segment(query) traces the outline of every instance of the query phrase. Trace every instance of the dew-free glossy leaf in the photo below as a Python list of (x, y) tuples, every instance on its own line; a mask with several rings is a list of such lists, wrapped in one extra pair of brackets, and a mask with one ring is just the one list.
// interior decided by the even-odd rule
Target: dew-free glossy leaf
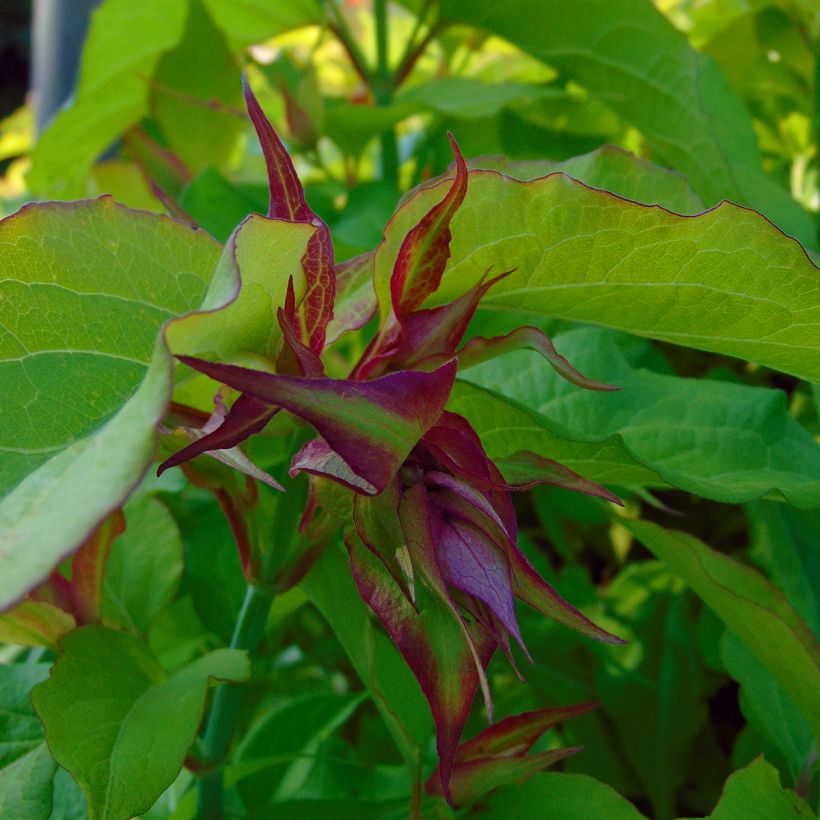
[(201, 721), (209, 680), (242, 681), (248, 677), (250, 669), (246, 654), (235, 650), (217, 650), (168, 675), (147, 647), (135, 637), (103, 627), (83, 627), (66, 636), (61, 643), (62, 652), (48, 679), (32, 691), (32, 701), (46, 728), (47, 741), (56, 760), (73, 775), (87, 796), (91, 820), (124, 820), (147, 811), (159, 795), (176, 778)]
[[(446, 303), (472, 287), (488, 268), (515, 271), (486, 294), (484, 305), (509, 309), (519, 309), (626, 330), (635, 334), (743, 358), (811, 380), (820, 380), (820, 273), (800, 247), (756, 213), (725, 203), (699, 216), (685, 217), (623, 200), (558, 174), (523, 183), (491, 171), (470, 171), (468, 194), (452, 221), (449, 264), (431, 304)], [(447, 180), (412, 195), (392, 217), (376, 257), (376, 288), (382, 315), (389, 313), (391, 271), (405, 234), (450, 185)]]
[(210, 167), (220, 167), (226, 162), (244, 126), (236, 113), (241, 107), (242, 94), (239, 80), (240, 68), (223, 34), (215, 25), (202, 0), (187, 0), (187, 14), (184, 32), (177, 47), (163, 55), (158, 62), (152, 79), (149, 112), (160, 128), (166, 145), (194, 172)]
[(129, 210), (106, 199), (66, 204), (31, 205), (0, 223), (1, 267), (4, 275), (0, 372), (0, 447), (3, 451), (0, 485), (5, 493), (17, 486), (0, 504), (0, 555), (6, 568), (0, 606), (6, 608), (44, 578), (61, 557), (77, 547), (106, 515), (119, 506), (140, 478), (154, 455), (156, 430), (171, 391), (171, 365), (160, 329), (167, 320), (198, 307), (217, 257), (219, 247), (204, 234), (162, 216)]
[(611, 787), (591, 777), (580, 774), (544, 773), (535, 777), (523, 785), (509, 785), (487, 798), (487, 810), (493, 818), (500, 820), (516, 820), (529, 814), (536, 805), (545, 817), (554, 817), (561, 820), (588, 820), (592, 817), (606, 818), (610, 820), (647, 820), (626, 798), (621, 796)]
[(182, 542), (179, 529), (164, 503), (146, 494), (129, 500), (124, 509), (127, 526), (125, 533), (114, 543), (108, 558), (104, 580), (102, 606), (103, 621), (107, 624), (119, 626), (145, 634), (156, 617), (171, 600), (178, 586), (182, 572)]
[(73, 104), (59, 112), (37, 142), (28, 182), (33, 191), (69, 198), (86, 195), (85, 181), (92, 164), (124, 130), (147, 115), (151, 78), (162, 54), (177, 46), (183, 36), (188, 0), (147, 0), (136, 5), (128, 0), (108, 0), (94, 13), (83, 51), (77, 88)]
[(468, 166), (472, 169), (496, 170), (515, 179), (527, 181), (558, 172), (563, 173), (591, 187), (605, 190), (631, 200), (648, 205), (656, 204), (680, 214), (694, 214), (704, 210), (703, 202), (691, 189), (685, 176), (647, 161), (615, 146), (606, 145), (589, 153), (558, 162), (549, 160), (511, 160), (504, 157), (481, 157), (468, 161)]
[[(660, 475), (669, 484), (719, 501), (742, 502), (777, 491), (797, 507), (820, 507), (820, 447), (789, 412), (783, 392), (716, 380), (688, 379), (631, 368), (613, 333), (591, 328), (571, 331), (558, 337), (557, 348), (590, 377), (609, 380), (623, 388), (617, 393), (602, 394), (578, 389), (558, 378), (533, 353), (517, 352), (463, 371), (464, 379), (504, 395), (535, 411), (579, 441), (617, 442), (635, 460)], [(555, 460), (563, 461), (559, 451)]]
[(727, 556), (717, 552), (687, 533), (665, 530), (652, 522), (623, 520), (624, 526), (673, 571), (682, 577), (692, 589), (745, 645), (783, 687), (801, 711), (816, 740), (820, 739), (820, 702), (816, 696), (820, 685), (820, 646), (806, 625), (779, 591), (759, 572)]
[(635, 4), (632, 0), (561, 0), (547, 4), (524, 0), (501, 4), (488, 0), (446, 0), (442, 5), (443, 20), (483, 28), (506, 39), (560, 71), (565, 78), (577, 81), (595, 98), (611, 106), (618, 115), (643, 134), (659, 161), (683, 173), (709, 206), (725, 198), (760, 210), (791, 234), (806, 242), (814, 239), (810, 218), (781, 187), (765, 176), (751, 118), (712, 59), (692, 48), (683, 32), (677, 31), (666, 17), (650, 3)]
[(793, 791), (785, 789), (781, 786), (778, 771), (761, 756), (744, 768), (733, 773), (725, 783), (722, 795), (716, 807), (706, 820), (770, 820), (770, 818), (805, 818), (811, 820), (816, 816), (807, 803)]

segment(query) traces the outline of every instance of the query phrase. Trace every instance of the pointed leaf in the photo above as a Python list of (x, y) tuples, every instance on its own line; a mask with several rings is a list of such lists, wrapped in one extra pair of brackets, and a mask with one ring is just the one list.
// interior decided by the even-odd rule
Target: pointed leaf
[[(581, 747), (555, 749), (527, 756), (497, 757), (474, 758), (462, 763), (457, 763), (453, 768), (450, 784), (453, 805), (460, 807), (474, 802), (494, 789), (513, 783), (520, 786), (532, 776), (554, 764), (581, 751)], [(427, 794), (441, 794), (441, 784), (437, 772), (426, 782)]]
[(374, 485), (354, 472), (350, 465), (322, 439), (315, 439), (306, 443), (292, 459), (289, 474), (294, 476), (303, 471), (315, 475), (331, 479), (340, 483), (359, 493), (364, 493), (368, 495), (375, 495), (378, 491)]
[(204, 453), (212, 453), (230, 466), (238, 466), (235, 459), (229, 454), (243, 441), (262, 430), (279, 410), (267, 402), (262, 401), (244, 393), (234, 403), (218, 427), (211, 431), (198, 436), (193, 442), (165, 460), (157, 469), (157, 474), (161, 475), (165, 470), (186, 462)]
[(570, 706), (547, 708), (510, 716), (483, 730), (479, 735), (460, 745), (456, 758), (457, 763), (500, 754), (515, 755), (525, 754), (543, 734), (557, 724), (598, 707), (594, 702)]
[(31, 692), (35, 709), (45, 725), (48, 742), (55, 759), (74, 776), (87, 796), (91, 820), (123, 820), (144, 813), (178, 774), (201, 721), (209, 679), (236, 681), (247, 679), (250, 665), (244, 653), (234, 650), (216, 650), (169, 676), (143, 643), (132, 636), (103, 627), (93, 626), (77, 629), (61, 641), (62, 652), (48, 678)]
[(448, 583), (484, 602), (499, 619), (507, 631), (523, 644), (519, 627), (516, 620), (509, 565), (504, 557), (487, 537), (479, 530), (463, 522), (449, 521), (445, 519), (437, 533), (437, 555), (444, 577)]
[(390, 281), (391, 301), (396, 318), (401, 322), (413, 311), (421, 305), (427, 297), (438, 289), (450, 252), (450, 222), (464, 199), (467, 189), (468, 176), (466, 164), (453, 137), (449, 135), (450, 143), (456, 160), (456, 175), (446, 195), (423, 216), (405, 235), (398, 252)]
[[(457, 623), (448, 609), (420, 587), (418, 591), (419, 611), (413, 608), (378, 558), (352, 534), (346, 539), (354, 579), (362, 597), (377, 615), (416, 677), (430, 706), (437, 729), (436, 740), (445, 797), (453, 757), (479, 682), (473, 656)], [(477, 644), (482, 660), (487, 663), (495, 644), (481, 638)]]
[(559, 354), (550, 338), (546, 334), (534, 327), (526, 326), (518, 328), (503, 336), (499, 336), (488, 339), (480, 336), (472, 338), (458, 353), (460, 370), (465, 370), (482, 362), (511, 351), (523, 348), (530, 348), (540, 353), (557, 372), (568, 381), (580, 387), (592, 390), (614, 391), (620, 388), (587, 378), (571, 365), (567, 359)]
[(247, 107), (258, 136), (266, 162), (270, 192), (269, 217), (295, 222), (309, 223), (318, 229), (309, 241), (302, 260), (306, 284), (305, 296), (300, 311), (302, 326), (302, 340), (313, 352), (319, 352), (324, 345), (326, 329), (332, 317), (335, 291), (333, 248), (328, 227), (312, 212), (305, 199), (303, 189), (290, 157), (261, 108), (245, 77), (244, 90)]
[(455, 376), (456, 362), (449, 362), (431, 373), (407, 371), (392, 374), (367, 382), (327, 379), (302, 379), (276, 375), (229, 365), (217, 364), (181, 356), (183, 362), (213, 378), (264, 401), (281, 406), (313, 425), (331, 448), (338, 453), (357, 475), (374, 485), (378, 491), (383, 490), (417, 442), (438, 419), (448, 398)]
[[(462, 296), (441, 307), (414, 311), (402, 321), (397, 350), (390, 357), (392, 367), (409, 367), (428, 358), (441, 356), (443, 360), (452, 355), (463, 337), (481, 299), (494, 284), (507, 276), (508, 272), (484, 281), (484, 279)], [(461, 352), (458, 360), (461, 364)]]
[(503, 458), (496, 458), (494, 462), (509, 484), (520, 490), (530, 489), (541, 484), (553, 485), (599, 497), (621, 506), (624, 506), (620, 499), (605, 488), (580, 476), (557, 462), (527, 451), (519, 451)]

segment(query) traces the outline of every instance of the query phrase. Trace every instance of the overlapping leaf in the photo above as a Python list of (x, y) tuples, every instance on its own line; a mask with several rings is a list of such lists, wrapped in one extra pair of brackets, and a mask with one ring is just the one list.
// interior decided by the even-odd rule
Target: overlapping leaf
[[(820, 379), (820, 275), (803, 250), (759, 215), (727, 203), (696, 217), (683, 217), (623, 200), (558, 174), (523, 183), (491, 171), (470, 171), (469, 194), (451, 223), (450, 259), (433, 304), (445, 303), (472, 287), (487, 270), (516, 270), (493, 288), (483, 301), (487, 306), (530, 311), (622, 329), (636, 334), (747, 359), (812, 380)], [(391, 220), (376, 256), (376, 288), (383, 317), (390, 310), (390, 275), (406, 232), (441, 195), (449, 181), (420, 191), (404, 203)]]

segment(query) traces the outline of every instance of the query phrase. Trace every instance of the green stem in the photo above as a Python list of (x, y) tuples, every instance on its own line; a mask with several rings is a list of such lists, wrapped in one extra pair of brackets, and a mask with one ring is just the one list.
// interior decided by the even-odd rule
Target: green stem
[[(389, 32), (386, 0), (374, 0), (377, 63), (375, 75), (373, 79), (373, 91), (376, 104), (381, 107), (392, 105), (394, 85), (389, 66), (388, 50)], [(398, 188), (398, 151), (395, 130), (391, 127), (380, 136), (381, 154), (381, 178), (392, 183)]]
[[(216, 689), (203, 737), (202, 750), (205, 762), (217, 766), (198, 780), (197, 817), (201, 820), (220, 820), (224, 817), (223, 794), (223, 763), (227, 755), (244, 694), (244, 687), (239, 685), (223, 685)], [(261, 642), (273, 598), (271, 591), (258, 586), (249, 585), (230, 644), (230, 648), (245, 650), (252, 656), (256, 653)]]
[(347, 53), (353, 67), (366, 85), (371, 86), (373, 78), (365, 57), (357, 42), (353, 37), (342, 13), (331, 0), (331, 2), (325, 2), (324, 6), (330, 21), (330, 28)]

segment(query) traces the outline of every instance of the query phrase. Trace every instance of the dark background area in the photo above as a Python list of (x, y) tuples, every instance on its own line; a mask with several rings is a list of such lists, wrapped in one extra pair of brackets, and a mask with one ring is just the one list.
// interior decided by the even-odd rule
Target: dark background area
[(3, 80), (0, 84), (0, 118), (7, 116), (23, 104), (29, 83), (30, 33), (32, 10), (32, 0), (3, 0), (0, 4), (0, 76)]

